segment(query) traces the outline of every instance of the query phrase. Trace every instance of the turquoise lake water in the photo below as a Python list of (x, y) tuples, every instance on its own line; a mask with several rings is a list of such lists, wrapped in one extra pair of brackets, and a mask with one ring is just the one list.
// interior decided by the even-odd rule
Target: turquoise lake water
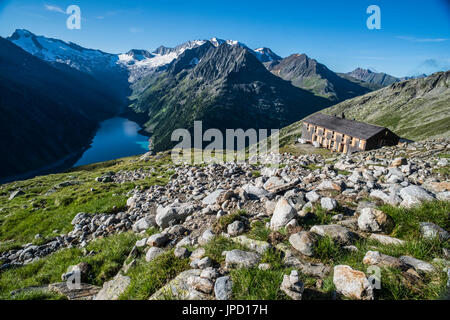
[(125, 118), (118, 117), (102, 121), (89, 149), (86, 150), (80, 159), (76, 162), (74, 166), (78, 166), (115, 159), (119, 158), (146, 153), (148, 150), (148, 140), (149, 138), (138, 133), (140, 129), (138, 124)]

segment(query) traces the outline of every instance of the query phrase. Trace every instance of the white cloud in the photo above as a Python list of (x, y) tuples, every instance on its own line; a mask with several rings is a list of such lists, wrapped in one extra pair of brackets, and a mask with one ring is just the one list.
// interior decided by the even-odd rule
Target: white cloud
[(45, 3), (45, 8), (47, 11), (51, 11), (65, 14), (67, 13), (61, 8), (57, 6), (46, 4)]
[(405, 36), (397, 36), (398, 39), (405, 40), (413, 42), (442, 42), (450, 40), (447, 38), (421, 38)]

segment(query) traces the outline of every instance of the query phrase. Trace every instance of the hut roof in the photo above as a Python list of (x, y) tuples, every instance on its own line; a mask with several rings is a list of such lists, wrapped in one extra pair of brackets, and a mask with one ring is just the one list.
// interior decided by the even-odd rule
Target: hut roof
[(342, 118), (332, 116), (320, 113), (317, 113), (310, 116), (304, 120), (304, 122), (315, 125), (323, 127), (327, 129), (348, 135), (357, 138), (366, 140), (382, 131), (386, 128), (353, 120)]

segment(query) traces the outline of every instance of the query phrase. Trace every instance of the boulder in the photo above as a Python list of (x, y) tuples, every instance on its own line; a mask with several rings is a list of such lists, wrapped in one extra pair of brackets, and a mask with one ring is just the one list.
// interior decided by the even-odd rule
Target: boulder
[(234, 249), (226, 253), (225, 262), (227, 268), (250, 268), (258, 265), (261, 259), (260, 255), (254, 252), (242, 251), (243, 250)]
[(401, 198), (403, 199), (401, 206), (407, 207), (411, 207), (419, 205), (424, 201), (430, 201), (434, 200), (434, 198), (429, 192), (422, 188), (418, 186), (414, 185), (409, 186), (401, 189), (399, 193)]
[(202, 200), (202, 203), (205, 205), (211, 205), (215, 204), (217, 200), (220, 196), (225, 190), (223, 189), (219, 189), (211, 193)]
[(266, 214), (269, 216), (271, 216), (272, 215), (274, 211), (276, 206), (276, 202), (274, 201), (267, 200), (265, 203)]
[(391, 163), (390, 166), (393, 167), (397, 167), (408, 164), (406, 159), (402, 157), (397, 157), (399, 158), (395, 158)]
[(146, 242), (147, 244), (147, 238), (142, 238), (144, 239), (137, 240), (135, 244), (135, 246), (139, 248), (143, 247), (147, 245)]
[(282, 179), (278, 177), (274, 176), (272, 176), (264, 183), (263, 188), (269, 192), (273, 192), (276, 188), (281, 186), (285, 184), (285, 181)]
[(268, 195), (269, 193), (268, 191), (264, 189), (250, 184), (247, 184), (243, 186), (243, 188), (246, 192), (248, 195), (258, 198)]
[(95, 297), (94, 300), (117, 300), (122, 293), (127, 289), (130, 284), (131, 280), (128, 276), (124, 276), (119, 273), (112, 280), (105, 282), (102, 288)]
[(82, 212), (78, 212), (80, 213), (76, 214), (74, 218), (72, 219), (71, 224), (74, 225), (78, 224), (83, 220), (89, 217), (89, 214)]
[(315, 247), (317, 242), (317, 237), (314, 233), (306, 231), (302, 231), (297, 233), (293, 234), (289, 237), (289, 241), (293, 248), (300, 252), (301, 253), (307, 256), (313, 256), (315, 251)]
[(375, 265), (381, 267), (383, 267), (404, 268), (405, 266), (402, 261), (398, 258), (383, 254), (377, 251), (368, 251), (364, 257), (363, 259), (363, 263), (369, 265)]
[(402, 199), (398, 196), (395, 194), (389, 194), (389, 195), (384, 192), (380, 190), (374, 190), (370, 193), (370, 197), (382, 200), (384, 202), (391, 205), (396, 206), (401, 203)]
[(309, 230), (321, 236), (328, 236), (330, 237), (341, 244), (349, 244), (358, 236), (346, 228), (342, 226), (338, 225), (315, 225)]
[(239, 235), (241, 236), (234, 237), (229, 239), (231, 240), (242, 245), (252, 251), (254, 251), (260, 254), (264, 254), (271, 246), (269, 243), (264, 241), (252, 239), (244, 235)]
[(374, 208), (365, 208), (361, 210), (361, 213), (358, 219), (358, 226), (362, 231), (371, 232), (391, 231), (394, 225), (394, 222), (391, 217), (386, 214), (382, 211)]
[(354, 299), (363, 300), (374, 300), (373, 290), (368, 280), (363, 272), (353, 269), (349, 266), (345, 265), (338, 265), (334, 267), (333, 282), (335, 286), (338, 293), (350, 298)]
[(156, 224), (163, 229), (182, 221), (189, 215), (193, 212), (195, 208), (192, 204), (188, 203), (174, 203), (166, 207), (158, 206), (156, 210)]
[(138, 233), (142, 231), (144, 231), (152, 227), (156, 227), (157, 225), (154, 217), (147, 216), (140, 219), (133, 224), (132, 229), (134, 232)]
[(227, 228), (227, 233), (232, 236), (237, 236), (245, 232), (245, 226), (243, 222), (241, 221), (234, 221), (234, 222), (228, 225)]
[(163, 229), (167, 228), (170, 224), (179, 221), (179, 217), (176, 208), (170, 207), (171, 206), (167, 207), (158, 206), (156, 211), (156, 215), (155, 220), (157, 225)]
[(200, 277), (207, 279), (214, 280), (219, 277), (220, 274), (218, 270), (212, 267), (208, 267), (203, 269), (200, 275)]
[(314, 203), (318, 201), (319, 201), (320, 197), (321, 196), (314, 191), (311, 191), (307, 193), (306, 192), (305, 196), (308, 201), (312, 203)]
[(190, 265), (193, 268), (200, 269), (204, 269), (208, 268), (212, 266), (212, 260), (208, 257), (204, 257), (200, 259), (193, 260)]
[(206, 299), (207, 295), (194, 289), (187, 283), (188, 279), (192, 276), (200, 276), (202, 270), (195, 269), (191, 269), (182, 272), (153, 294), (148, 300), (162, 300), (167, 299), (167, 296), (169, 296), (173, 299), (184, 300), (191, 300)]
[(192, 253), (190, 257), (191, 260), (194, 260), (203, 258), (206, 252), (207, 251), (203, 248), (202, 247), (195, 249)]
[(159, 256), (164, 253), (164, 250), (160, 248), (156, 247), (150, 247), (147, 252), (145, 256), (145, 260), (148, 262), (150, 262), (155, 259)]
[(418, 272), (423, 273), (430, 273), (436, 271), (436, 270), (433, 265), (424, 261), (415, 258), (410, 256), (401, 256), (399, 259), (406, 265), (413, 268)]
[(369, 239), (375, 240), (383, 244), (390, 245), (403, 245), (405, 242), (402, 240), (392, 237), (386, 235), (378, 234), (372, 234), (374, 233), (370, 234)]
[(304, 284), (300, 281), (297, 270), (292, 270), (290, 274), (291, 275), (284, 275), (282, 283), (280, 289), (282, 291), (293, 300), (301, 300), (304, 289)]
[(440, 192), (436, 194), (436, 198), (439, 200), (444, 201), (450, 201), (450, 191), (442, 191), (444, 192)]
[[(57, 283), (49, 284), (47, 289), (41, 290), (38, 291), (44, 292), (49, 291), (64, 296), (69, 300), (91, 300), (97, 295), (101, 288), (93, 285), (84, 283), (80, 283), (78, 287), (73, 288), (68, 286), (66, 282)], [(24, 289), (22, 290), (29, 291), (34, 291), (40, 287), (32, 287), (32, 289), (28, 287), (28, 290)]]
[(324, 191), (328, 190), (333, 191), (342, 191), (342, 186), (330, 180), (324, 180), (318, 185), (316, 189), (319, 190)]
[(175, 257), (182, 259), (188, 258), (190, 255), (190, 253), (188, 249), (184, 247), (177, 247), (176, 249), (175, 247), (174, 253)]
[(296, 217), (297, 213), (294, 208), (290, 205), (286, 199), (282, 197), (278, 201), (274, 210), (274, 212), (270, 221), (270, 228), (273, 230), (277, 230), (283, 227), (291, 220), (295, 217)]
[(233, 283), (230, 277), (228, 276), (218, 277), (217, 279), (214, 286), (214, 291), (216, 299), (217, 300), (230, 300), (232, 295), (232, 289)]
[(203, 245), (207, 243), (212, 240), (215, 236), (215, 235), (211, 229), (206, 229), (198, 239), (198, 243), (201, 245)]
[(204, 293), (209, 294), (213, 291), (214, 285), (212, 281), (198, 276), (190, 276), (187, 280), (187, 284), (195, 290), (197, 290)]
[(321, 206), (324, 210), (329, 211), (331, 211), (337, 208), (337, 201), (334, 199), (326, 197), (325, 197), (321, 199)]
[(446, 241), (450, 238), (450, 234), (446, 230), (435, 224), (430, 222), (421, 222), (420, 225), (420, 229), (422, 236), (426, 239), (433, 239), (437, 238), (442, 242)]
[(169, 241), (169, 237), (164, 233), (157, 233), (159, 234), (154, 234), (147, 239), (147, 245), (157, 247), (163, 247)]

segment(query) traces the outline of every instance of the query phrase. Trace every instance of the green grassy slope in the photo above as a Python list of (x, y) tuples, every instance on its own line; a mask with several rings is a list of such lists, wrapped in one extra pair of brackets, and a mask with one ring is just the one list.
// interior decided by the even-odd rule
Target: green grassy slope
[[(347, 119), (353, 119), (386, 127), (402, 137), (413, 140), (423, 140), (429, 138), (445, 137), (450, 135), (450, 71), (436, 73), (426, 78), (404, 81), (362, 96), (350, 99), (320, 111), (322, 113), (339, 116), (344, 112)], [(280, 133), (280, 145), (285, 145), (291, 143), (301, 135), (301, 120), (282, 129)]]

